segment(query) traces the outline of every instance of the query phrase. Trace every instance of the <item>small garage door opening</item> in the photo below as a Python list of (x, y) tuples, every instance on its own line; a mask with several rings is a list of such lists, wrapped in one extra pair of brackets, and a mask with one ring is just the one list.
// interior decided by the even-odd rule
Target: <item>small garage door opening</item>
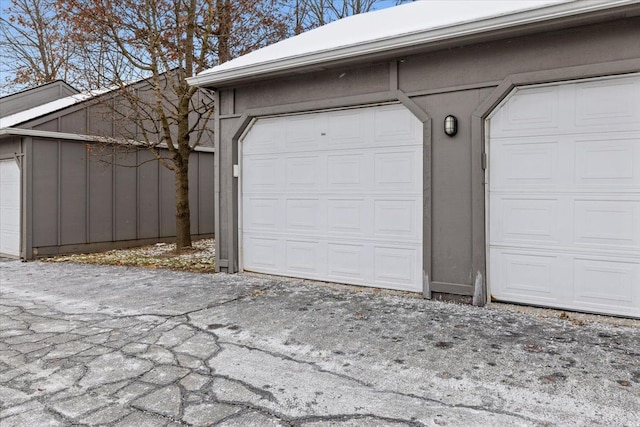
[(13, 159), (0, 160), (0, 255), (19, 257), (20, 253), (20, 171), (17, 162)]
[(497, 300), (623, 316), (640, 317), (640, 75), (630, 75), (516, 89), (489, 120), (488, 219), (488, 270), (490, 295)]
[(422, 291), (422, 260), (423, 150), (422, 123), (402, 105), (389, 105), (258, 119), (241, 142), (241, 267), (245, 270), (294, 277), (412, 291)]

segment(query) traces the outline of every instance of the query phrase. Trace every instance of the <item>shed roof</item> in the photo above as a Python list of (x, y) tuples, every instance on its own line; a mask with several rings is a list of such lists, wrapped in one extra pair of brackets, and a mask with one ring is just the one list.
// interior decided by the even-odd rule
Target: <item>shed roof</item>
[(34, 107), (39, 105), (75, 94), (79, 93), (79, 91), (61, 79), (55, 81), (46, 83), (38, 86), (25, 89), (5, 95), (0, 97), (0, 117), (5, 117)]
[(640, 3), (639, 0), (431, 0), (415, 2), (345, 18), (247, 54), (202, 72), (188, 80), (191, 85), (214, 87), (261, 76), (277, 75), (330, 62), (339, 62), (349, 58), (378, 54), (501, 30), (611, 9), (626, 5)]
[(103, 90), (99, 91), (83, 92), (52, 101), (5, 117), (0, 118), (0, 129), (16, 126), (20, 124), (43, 116), (49, 114), (90, 99), (107, 91)]

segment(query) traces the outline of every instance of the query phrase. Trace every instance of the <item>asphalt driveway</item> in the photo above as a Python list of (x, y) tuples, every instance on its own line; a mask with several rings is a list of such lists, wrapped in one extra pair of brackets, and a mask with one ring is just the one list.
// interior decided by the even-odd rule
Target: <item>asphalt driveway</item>
[(547, 310), (523, 310), (508, 306), (475, 307), (424, 300), (413, 296), (301, 281), (238, 275), (181, 273), (147, 269), (33, 262), (0, 261), (0, 426), (88, 425), (141, 426), (217, 425), (232, 426), (445, 426), (567, 425), (640, 426), (640, 322), (593, 316), (579, 316)]

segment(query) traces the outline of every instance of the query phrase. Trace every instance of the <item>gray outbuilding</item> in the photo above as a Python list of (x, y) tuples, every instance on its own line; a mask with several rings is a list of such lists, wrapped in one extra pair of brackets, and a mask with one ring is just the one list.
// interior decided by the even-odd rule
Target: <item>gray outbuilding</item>
[[(96, 93), (80, 93), (62, 81), (52, 83), (0, 98), (0, 255), (27, 259), (63, 253), (86, 252), (141, 245), (170, 240), (175, 236), (175, 195), (174, 174), (159, 163), (153, 155), (145, 149), (115, 150), (105, 143), (121, 136), (117, 128), (124, 123), (115, 120)], [(191, 230), (194, 237), (212, 237), (214, 230), (213, 178), (214, 159), (213, 146), (196, 147), (190, 158), (190, 190)]]
[(640, 318), (640, 3), (636, 0), (561, 1), (433, 1), (417, 2), (343, 19), (214, 67), (190, 79), (191, 84), (214, 90), (217, 98), (215, 180), (216, 268), (224, 272), (249, 271), (420, 292), (427, 297), (457, 294), (481, 304), (494, 300)]

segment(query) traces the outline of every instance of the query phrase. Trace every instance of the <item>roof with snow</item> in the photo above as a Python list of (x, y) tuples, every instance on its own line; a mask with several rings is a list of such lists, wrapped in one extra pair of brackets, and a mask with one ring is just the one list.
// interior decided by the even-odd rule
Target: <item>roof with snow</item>
[(414, 2), (345, 18), (247, 54), (202, 72), (188, 80), (191, 85), (213, 87), (253, 78), (282, 74), (301, 68), (307, 68), (330, 62), (338, 62), (351, 58), (384, 53), (497, 31), (595, 12), (604, 11), (622, 6), (639, 3), (639, 0), (429, 0)]
[(11, 127), (24, 123), (71, 106), (90, 99), (100, 94), (107, 92), (106, 90), (85, 92), (76, 94), (40, 105), (5, 117), (0, 118), (0, 129)]

